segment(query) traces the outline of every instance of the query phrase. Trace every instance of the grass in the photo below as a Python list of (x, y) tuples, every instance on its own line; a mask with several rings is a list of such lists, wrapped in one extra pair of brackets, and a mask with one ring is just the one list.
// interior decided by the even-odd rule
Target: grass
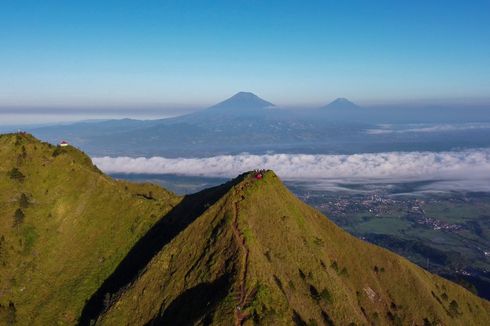
[[(0, 135), (0, 258), (4, 265), (0, 264), (0, 321), (13, 320), (25, 325), (69, 325), (94, 322), (101, 325), (192, 324), (230, 325), (241, 319), (245, 324), (280, 325), (308, 324), (312, 325), (387, 324), (423, 324), (435, 321), (448, 325), (490, 325), (490, 304), (452, 283), (429, 273), (393, 253), (354, 238), (291, 194), (272, 171), (267, 171), (262, 180), (256, 180), (251, 172), (224, 185), (182, 198), (150, 184), (133, 184), (114, 180), (102, 174), (83, 153), (71, 147), (61, 149), (38, 141), (26, 134)], [(22, 195), (23, 218), (14, 228), (15, 212), (20, 209)]]
[(409, 229), (412, 226), (409, 222), (400, 218), (381, 217), (379, 218), (374, 218), (362, 223), (357, 224), (354, 228), (355, 232), (364, 233), (369, 233), (392, 234), (400, 234), (401, 231)]
[[(0, 135), (0, 236), (3, 240), (0, 256), (6, 257), (4, 266), (0, 265), (0, 304), (7, 307), (10, 301), (15, 305), (16, 319), (23, 324), (39, 325), (56, 324), (74, 324), (85, 302), (117, 265), (137, 240), (181, 198), (153, 185), (136, 185), (115, 181), (101, 174), (86, 155), (74, 148), (61, 149), (41, 142), (26, 134)], [(148, 200), (136, 195), (153, 191), (157, 200)]]
[[(185, 294), (203, 282), (197, 275), (206, 275), (205, 283), (212, 283), (224, 275), (231, 281), (226, 284), (226, 301), (211, 301), (212, 309), (203, 310), (202, 315), (186, 319), (178, 319), (180, 323), (198, 324), (205, 320), (214, 325), (228, 325), (233, 323), (243, 277), (243, 268), (246, 268), (246, 291), (248, 298), (240, 309), (247, 323), (288, 325), (300, 320), (312, 324), (360, 325), (375, 322), (379, 324), (423, 324), (425, 318), (429, 321), (437, 320), (444, 324), (487, 324), (490, 320), (488, 303), (456, 285), (431, 274), (402, 258), (385, 250), (356, 239), (340, 229), (315, 210), (295, 198), (272, 172), (267, 172), (263, 180), (255, 180), (251, 175), (247, 176), (178, 235), (156, 255), (137, 281), (133, 283), (98, 321), (102, 325), (125, 324), (143, 324), (153, 321), (177, 321), (168, 318), (168, 309), (173, 309)], [(241, 249), (240, 240), (234, 234), (232, 226), (234, 207), (239, 200), (239, 229), (244, 234), (249, 260), (244, 266), (245, 251)], [(448, 314), (450, 300), (458, 301), (458, 314)], [(449, 299), (442, 305), (432, 296), (431, 291), (440, 296), (445, 292)], [(219, 237), (210, 239), (206, 236), (217, 224), (220, 228)], [(200, 311), (202, 302), (185, 304), (186, 309)], [(176, 252), (180, 253), (172, 260), (168, 259)], [(468, 306), (478, 307), (469, 311)], [(212, 266), (206, 263), (213, 260)]]

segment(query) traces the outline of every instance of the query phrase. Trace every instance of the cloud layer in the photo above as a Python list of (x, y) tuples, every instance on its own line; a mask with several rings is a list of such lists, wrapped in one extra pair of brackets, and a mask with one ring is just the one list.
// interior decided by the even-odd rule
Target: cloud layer
[(379, 125), (380, 128), (374, 129), (370, 129), (366, 130), (366, 133), (374, 135), (383, 134), (393, 134), (416, 133), (431, 133), (444, 132), (465, 131), (486, 129), (490, 129), (490, 123), (461, 123), (459, 124), (418, 124), (398, 125), (396, 126), (387, 124), (383, 125)]
[(486, 179), (490, 177), (490, 149), (476, 149), (461, 151), (439, 152), (398, 152), (372, 153), (348, 155), (322, 155), (288, 154), (254, 155), (250, 154), (230, 155), (225, 155), (203, 158), (174, 158), (154, 157), (150, 158), (112, 157), (97, 157), (93, 158), (94, 163), (102, 170), (107, 173), (174, 174), (193, 176), (228, 177), (233, 177), (245, 171), (256, 169), (272, 169), (282, 178), (286, 180), (316, 180), (320, 179), (371, 180), (442, 180)]

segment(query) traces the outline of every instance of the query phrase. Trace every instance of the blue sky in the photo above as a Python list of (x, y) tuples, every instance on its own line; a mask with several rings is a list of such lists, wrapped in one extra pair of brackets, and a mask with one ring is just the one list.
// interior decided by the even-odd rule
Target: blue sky
[(487, 101), (490, 97), (490, 1), (261, 1), (255, 0), (239, 1), (38, 1), (6, 0), (0, 2), (0, 107), (168, 107), (207, 106), (242, 90), (251, 91), (279, 105), (314, 105), (326, 103), (336, 97), (347, 97), (362, 104), (433, 100), (450, 101), (454, 100)]

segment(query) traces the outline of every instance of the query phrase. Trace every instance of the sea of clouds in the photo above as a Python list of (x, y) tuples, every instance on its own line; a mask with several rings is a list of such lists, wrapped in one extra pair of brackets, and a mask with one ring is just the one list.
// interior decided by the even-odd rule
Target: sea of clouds
[(265, 155), (242, 154), (236, 155), (224, 155), (201, 158), (176, 158), (154, 157), (149, 158), (141, 157), (136, 158), (128, 157), (97, 157), (93, 158), (94, 163), (103, 171), (110, 174), (120, 173), (135, 174), (173, 174), (190, 176), (233, 177), (245, 171), (257, 169), (272, 169), (284, 180), (314, 180), (330, 179), (355, 181), (370, 180), (388, 181), (441, 180), (490, 180), (490, 148), (459, 151), (435, 152), (393, 152), (344, 155), (269, 154)]

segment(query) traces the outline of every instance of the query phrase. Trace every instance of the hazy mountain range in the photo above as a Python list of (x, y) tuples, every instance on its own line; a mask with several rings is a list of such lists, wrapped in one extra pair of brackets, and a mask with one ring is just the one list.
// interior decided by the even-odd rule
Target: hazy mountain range
[(443, 128), (429, 135), (420, 135), (416, 133), (396, 133), (389, 137), (381, 132), (372, 132), (379, 129), (379, 125), (421, 124), (478, 123), (490, 122), (488, 111), (483, 109), (435, 108), (388, 109), (363, 108), (342, 97), (325, 106), (314, 110), (284, 110), (252, 93), (240, 92), (228, 99), (209, 108), (173, 118), (154, 120), (137, 120), (127, 119), (96, 122), (85, 122), (32, 129), (28, 130), (41, 139), (54, 143), (64, 139), (96, 156), (107, 155), (151, 156), (155, 155), (168, 156), (207, 156), (221, 154), (233, 154), (243, 152), (264, 153), (270, 151), (290, 153), (347, 153), (404, 150), (446, 150), (470, 146), (481, 147), (490, 146), (490, 128), (462, 128), (448, 131)]

